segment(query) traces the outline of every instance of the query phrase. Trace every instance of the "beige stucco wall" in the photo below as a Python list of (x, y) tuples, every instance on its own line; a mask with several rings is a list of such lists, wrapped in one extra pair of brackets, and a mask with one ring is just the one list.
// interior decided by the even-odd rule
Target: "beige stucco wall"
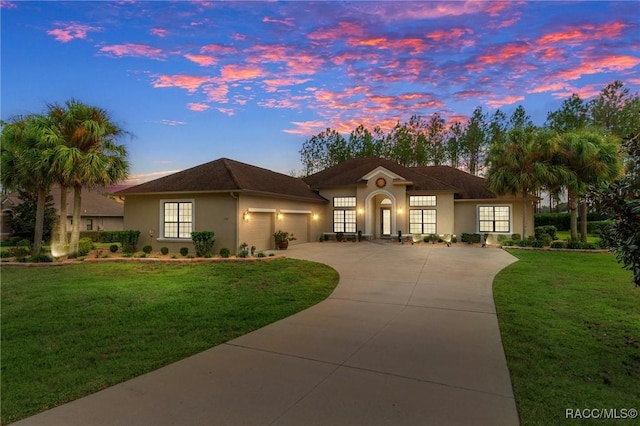
[[(401, 182), (394, 182), (394, 176), (383, 170), (371, 174), (365, 184), (360, 185), (349, 188), (340, 188), (324, 189), (320, 191), (321, 195), (329, 200), (322, 224), (326, 232), (331, 232), (333, 228), (333, 197), (356, 196), (357, 224), (357, 229), (376, 238), (381, 238), (381, 201), (387, 198), (391, 201), (391, 235), (397, 235), (398, 231), (402, 231), (406, 235), (409, 230), (409, 196), (406, 191), (406, 185)], [(435, 207), (424, 207), (429, 209), (433, 208), (437, 210), (437, 234), (449, 234), (454, 232), (454, 193), (422, 192), (412, 192), (411, 195), (433, 195), (437, 197)], [(379, 178), (384, 178), (387, 183), (380, 188), (376, 183)]]
[[(492, 200), (455, 200), (455, 234), (459, 236), (463, 233), (479, 233), (477, 215), (477, 206), (507, 205), (511, 207), (511, 220), (512, 230), (506, 235), (510, 235), (514, 233), (523, 234), (523, 216), (522, 201), (518, 199), (499, 198)], [(533, 201), (529, 199), (527, 214), (527, 234), (532, 236), (534, 227), (534, 222)]]
[(236, 207), (237, 200), (228, 193), (214, 194), (195, 194), (185, 193), (183, 194), (151, 195), (129, 195), (125, 198), (124, 215), (124, 228), (128, 230), (137, 230), (141, 231), (138, 248), (148, 244), (152, 246), (154, 251), (158, 251), (162, 247), (168, 247), (170, 253), (178, 253), (181, 247), (188, 247), (191, 254), (195, 251), (191, 239), (168, 239), (162, 238), (160, 202), (164, 201), (175, 200), (185, 201), (192, 200), (194, 205), (193, 231), (213, 231), (215, 235), (214, 253), (218, 252), (221, 247), (228, 247), (233, 253), (237, 242), (236, 229), (238, 218)]
[[(317, 241), (322, 233), (326, 219), (327, 203), (322, 202), (318, 203), (306, 201), (265, 197), (252, 194), (240, 194), (239, 207), (240, 216), (239, 229), (239, 242), (245, 242), (250, 246), (255, 245), (257, 250), (273, 249), (275, 247), (272, 235), (277, 230), (293, 233), (296, 239), (289, 243), (293, 245), (311, 241)], [(250, 212), (257, 209), (272, 210), (274, 212)], [(260, 221), (259, 230), (254, 223), (255, 219)], [(263, 236), (268, 231), (268, 244)], [(269, 229), (265, 231), (264, 227), (268, 220)]]

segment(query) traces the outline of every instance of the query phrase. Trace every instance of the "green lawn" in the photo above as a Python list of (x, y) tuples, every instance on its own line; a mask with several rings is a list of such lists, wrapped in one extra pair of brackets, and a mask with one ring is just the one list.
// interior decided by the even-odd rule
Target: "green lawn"
[(314, 305), (328, 296), (338, 283), (338, 273), (330, 267), (316, 263), (290, 259), (278, 259), (264, 262), (191, 264), (107, 263), (41, 267), (2, 267), (1, 308), (1, 357), (1, 422), (5, 424), (126, 380), (219, 344)]
[(521, 259), (500, 272), (494, 282), (494, 295), (503, 342), (522, 425), (589, 424), (638, 424), (639, 420), (565, 420), (565, 409), (640, 409), (640, 288), (634, 288), (630, 271), (622, 270), (612, 254), (529, 251), (512, 250), (512, 254)]
[[(556, 231), (556, 236), (558, 240), (563, 240), (567, 241), (570, 240), (570, 231)], [(600, 237), (593, 234), (587, 234), (587, 241), (590, 242), (594, 243), (601, 239), (600, 238)], [(578, 231), (578, 239), (580, 239), (580, 234)]]

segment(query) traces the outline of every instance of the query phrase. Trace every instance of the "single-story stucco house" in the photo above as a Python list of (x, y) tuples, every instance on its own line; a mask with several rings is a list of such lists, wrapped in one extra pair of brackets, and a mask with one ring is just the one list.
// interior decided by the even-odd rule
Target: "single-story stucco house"
[[(304, 178), (296, 178), (251, 165), (223, 158), (114, 193), (124, 199), (124, 228), (142, 231), (138, 245), (151, 245), (155, 251), (165, 246), (175, 253), (183, 246), (192, 249), (191, 231), (215, 231), (215, 253), (225, 246), (235, 253), (243, 241), (259, 250), (275, 248), (273, 233), (278, 230), (293, 233), (296, 238), (291, 244), (317, 241), (324, 234), (361, 232), (367, 238), (393, 238), (399, 234), (442, 235), (460, 235), (464, 233), (503, 234), (522, 233), (523, 202), (520, 196), (498, 196), (486, 188), (484, 179), (448, 166), (406, 167), (386, 159), (369, 157), (351, 159)], [(526, 201), (528, 229), (533, 229), (533, 203), (538, 199), (532, 195)]]

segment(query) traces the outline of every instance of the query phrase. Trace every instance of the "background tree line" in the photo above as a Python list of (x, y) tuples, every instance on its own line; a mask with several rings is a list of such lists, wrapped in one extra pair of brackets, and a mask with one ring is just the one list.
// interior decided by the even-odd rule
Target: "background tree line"
[[(54, 104), (48, 105), (44, 113), (13, 117), (7, 122), (2, 122), (0, 154), (1, 182), (4, 190), (21, 191), (23, 200), (26, 192), (36, 199), (35, 222), (32, 250), (34, 258), (40, 255), (42, 241), (45, 236), (44, 228), (49, 193), (54, 185), (60, 186), (61, 206), (58, 215), (58, 237), (52, 249), (59, 255), (63, 253), (73, 256), (77, 254), (80, 231), (82, 189), (104, 187), (123, 181), (128, 176), (129, 168), (126, 148), (117, 142), (126, 132), (112, 121), (107, 111), (72, 99), (62, 105)], [(68, 189), (73, 189), (73, 216), (70, 240), (67, 235), (67, 193)]]
[(558, 110), (549, 112), (543, 126), (536, 126), (522, 106), (518, 106), (509, 117), (500, 108), (492, 113), (484, 111), (481, 106), (476, 107), (469, 118), (465, 122), (455, 121), (448, 125), (440, 113), (434, 113), (428, 117), (413, 115), (404, 123), (399, 122), (386, 133), (377, 125), (371, 130), (360, 124), (347, 137), (331, 127), (312, 136), (303, 143), (300, 153), (304, 177), (351, 158), (374, 156), (390, 159), (406, 166), (446, 165), (464, 169), (473, 174), (484, 174), (489, 166), (487, 156), (492, 147), (506, 143), (509, 133), (517, 129), (529, 132), (545, 129), (561, 133), (589, 128), (626, 140), (637, 130), (637, 95), (631, 95), (621, 82), (617, 81), (605, 87), (597, 97), (588, 102), (574, 94), (563, 102)]

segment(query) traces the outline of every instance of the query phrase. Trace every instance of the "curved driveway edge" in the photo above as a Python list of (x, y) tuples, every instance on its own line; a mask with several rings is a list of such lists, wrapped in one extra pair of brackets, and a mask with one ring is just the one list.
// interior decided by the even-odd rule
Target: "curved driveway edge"
[(287, 256), (327, 263), (340, 272), (340, 282), (328, 299), (304, 311), (241, 337), (155, 371), (21, 421), (15, 425), (415, 425), (518, 425), (518, 417), (500, 335), (492, 294), (492, 281), (496, 273), (517, 259), (500, 249), (456, 246), (325, 242), (290, 246)]

